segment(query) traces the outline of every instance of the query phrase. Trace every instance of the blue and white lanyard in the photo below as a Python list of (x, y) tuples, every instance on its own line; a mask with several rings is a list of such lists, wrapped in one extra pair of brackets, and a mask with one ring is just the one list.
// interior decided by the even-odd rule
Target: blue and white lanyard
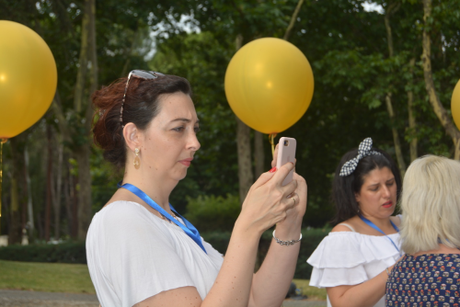
[[(381, 233), (387, 238), (388, 238), (396, 249), (400, 254), (401, 257), (402, 255), (400, 251), (400, 250), (391, 238), (387, 235), (376, 225), (373, 222), (362, 216), (359, 217), (365, 222), (365, 223)], [(397, 232), (399, 233), (399, 229), (390, 219), (390, 222)]]
[(146, 194), (141, 190), (135, 186), (128, 183), (126, 183), (118, 187), (124, 188), (130, 191), (136, 195), (144, 201), (150, 206), (161, 214), (171, 222), (175, 224), (181, 228), (186, 234), (196, 242), (205, 253), (207, 253), (202, 243), (201, 237), (197, 229), (187, 220), (183, 217), (173, 208), (171, 204), (169, 204), (171, 210), (184, 221), (185, 225), (179, 222), (175, 219), (165, 210), (154, 201)]

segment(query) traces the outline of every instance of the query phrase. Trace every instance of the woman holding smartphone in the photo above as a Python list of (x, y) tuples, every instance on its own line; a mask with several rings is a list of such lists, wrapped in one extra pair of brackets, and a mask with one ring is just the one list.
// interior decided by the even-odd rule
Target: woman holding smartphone
[[(191, 89), (187, 80), (180, 77), (153, 72), (134, 70), (128, 76), (93, 94), (93, 103), (97, 110), (95, 116), (97, 120), (93, 129), (95, 142), (104, 150), (104, 157), (118, 167), (124, 168), (124, 176), (120, 187), (102, 209), (93, 217), (86, 240), (88, 267), (99, 301), (103, 307), (122, 306), (232, 306), (280, 306), (289, 288), (294, 272), (299, 249), (301, 222), (306, 209), (307, 186), (304, 179), (296, 174), (290, 183), (283, 186), (282, 181), (295, 166), (291, 163), (265, 173), (254, 183), (243, 203), (241, 213), (236, 221), (225, 258), (200, 237), (198, 230), (177, 212), (169, 202), (169, 196), (179, 181), (185, 177), (195, 154), (200, 147), (196, 134), (199, 130), (199, 122), (191, 97)], [(276, 224), (276, 231), (269, 250), (258, 272), (253, 274), (259, 240), (263, 232)]]

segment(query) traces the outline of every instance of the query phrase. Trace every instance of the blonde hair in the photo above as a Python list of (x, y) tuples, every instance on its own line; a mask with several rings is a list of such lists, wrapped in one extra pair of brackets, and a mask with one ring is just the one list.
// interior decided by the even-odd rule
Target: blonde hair
[(407, 170), (403, 183), (401, 202), (401, 208), (403, 215), (403, 221), (401, 229), (402, 249), (408, 254), (414, 254), (421, 251), (426, 251), (438, 248), (438, 242), (453, 248), (460, 248), (460, 161), (452, 160), (444, 157), (428, 155), (414, 161)]

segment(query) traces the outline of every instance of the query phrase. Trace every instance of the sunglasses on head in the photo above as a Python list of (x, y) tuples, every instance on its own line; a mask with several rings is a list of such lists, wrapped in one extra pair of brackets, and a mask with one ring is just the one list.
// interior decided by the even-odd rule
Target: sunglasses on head
[(122, 101), (120, 112), (120, 122), (123, 128), (123, 109), (129, 84), (130, 81), (132, 77), (134, 77), (147, 80), (151, 79), (155, 79), (164, 75), (163, 73), (151, 71), (137, 70), (132, 70), (129, 74), (127, 80), (123, 96)]

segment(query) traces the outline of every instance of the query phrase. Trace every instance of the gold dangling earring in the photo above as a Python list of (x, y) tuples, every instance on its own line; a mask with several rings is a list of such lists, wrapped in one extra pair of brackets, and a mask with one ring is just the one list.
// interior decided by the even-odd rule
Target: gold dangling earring
[(135, 155), (136, 155), (134, 159), (133, 164), (135, 168), (135, 169), (139, 169), (140, 167), (139, 149), (137, 148), (135, 148)]

